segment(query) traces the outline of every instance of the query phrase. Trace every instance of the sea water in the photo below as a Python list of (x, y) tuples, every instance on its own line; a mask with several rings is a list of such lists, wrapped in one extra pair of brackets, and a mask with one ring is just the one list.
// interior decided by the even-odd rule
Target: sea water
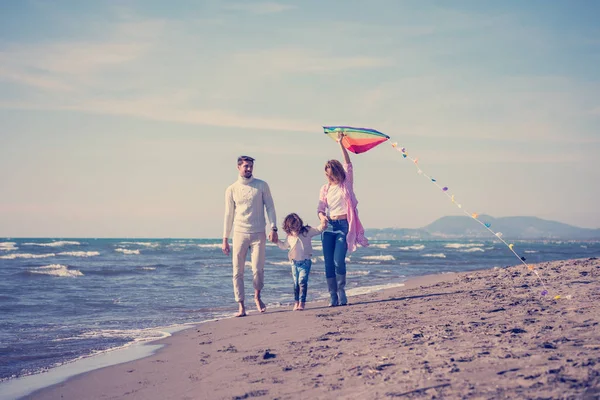
[[(43, 372), (74, 360), (165, 337), (171, 332), (187, 325), (217, 318), (230, 317), (238, 310), (233, 298), (231, 260), (222, 253), (220, 239), (6, 239), (0, 239), (0, 393), (4, 381), (17, 377)], [(369, 248), (360, 248), (347, 258), (348, 274), (348, 295), (358, 294), (400, 285), (409, 278), (429, 274), (501, 267), (521, 263), (503, 243), (490, 241), (372, 241)], [(265, 284), (262, 298), (270, 308), (289, 305), (293, 300), (293, 286), (287, 253), (269, 243), (266, 251)], [(531, 263), (564, 259), (599, 256), (600, 243), (542, 241), (538, 242), (515, 242), (515, 250)], [(313, 265), (309, 281), (308, 302), (326, 297), (326, 285), (321, 244), (317, 235), (314, 245)], [(246, 265), (245, 283), (249, 310), (253, 307), (251, 266), (249, 260)]]

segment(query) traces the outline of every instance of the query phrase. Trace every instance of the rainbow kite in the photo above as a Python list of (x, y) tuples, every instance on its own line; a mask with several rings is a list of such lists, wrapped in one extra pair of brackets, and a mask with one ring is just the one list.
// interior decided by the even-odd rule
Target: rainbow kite
[(342, 140), (342, 143), (346, 149), (356, 154), (364, 153), (365, 152), (389, 139), (390, 137), (374, 129), (358, 128), (346, 126), (324, 126), (324, 133), (328, 135), (333, 139), (337, 141), (338, 139), (338, 133), (343, 133), (345, 135)]

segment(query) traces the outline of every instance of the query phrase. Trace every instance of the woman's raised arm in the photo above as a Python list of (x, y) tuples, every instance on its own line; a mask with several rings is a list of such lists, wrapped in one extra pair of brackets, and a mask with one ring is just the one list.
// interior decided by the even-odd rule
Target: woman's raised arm
[(338, 135), (338, 141), (340, 145), (344, 160), (344, 161), (346, 164), (350, 164), (351, 163), (349, 155), (346, 148), (344, 146), (342, 142), (342, 141), (345, 136), (345, 134), (341, 132), (339, 132)]

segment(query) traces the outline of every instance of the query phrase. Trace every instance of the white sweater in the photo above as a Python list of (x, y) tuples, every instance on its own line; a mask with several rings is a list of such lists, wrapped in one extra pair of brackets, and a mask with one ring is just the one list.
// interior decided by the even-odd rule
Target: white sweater
[(311, 241), (312, 237), (322, 233), (323, 230), (320, 226), (316, 228), (310, 227), (305, 236), (303, 233), (298, 236), (292, 235), (288, 235), (285, 242), (281, 241), (277, 243), (279, 248), (283, 250), (289, 249), (288, 257), (290, 261), (294, 260), (301, 261), (311, 257), (313, 252)]
[(224, 238), (228, 238), (231, 233), (233, 226), (233, 232), (248, 233), (256, 233), (265, 232), (266, 221), (265, 218), (265, 208), (271, 227), (276, 227), (276, 214), (273, 201), (268, 184), (260, 179), (256, 179), (252, 177), (248, 179), (239, 176), (237, 181), (228, 187), (225, 194)]

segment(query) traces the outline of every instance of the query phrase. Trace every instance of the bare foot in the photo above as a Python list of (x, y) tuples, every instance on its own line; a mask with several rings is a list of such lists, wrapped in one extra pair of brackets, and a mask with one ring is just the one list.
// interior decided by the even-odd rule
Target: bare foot
[(245, 308), (243, 304), (240, 304), (238, 314), (236, 314), (236, 317), (242, 317), (246, 316)]
[(294, 311), (298, 310), (299, 304), (300, 303), (295, 303), (293, 308), (293, 312)]
[(258, 311), (262, 313), (263, 313), (266, 311), (266, 307), (265, 305), (260, 298), (261, 297), (255, 297), (255, 301), (257, 308)]
[(298, 305), (297, 310), (299, 311), (303, 311), (305, 307), (305, 303), (302, 302)]

